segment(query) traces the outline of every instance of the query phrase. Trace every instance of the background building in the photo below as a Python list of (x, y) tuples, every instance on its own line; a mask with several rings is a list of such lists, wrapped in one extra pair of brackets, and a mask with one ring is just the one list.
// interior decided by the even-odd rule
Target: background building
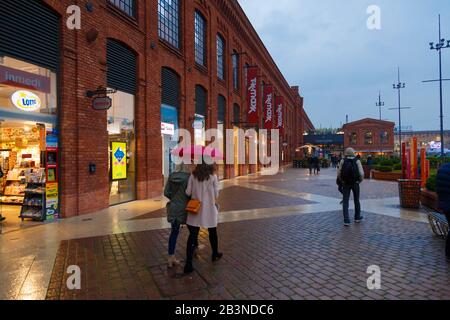
[(342, 129), (344, 136), (344, 148), (352, 147), (359, 154), (363, 155), (368, 154), (385, 154), (389, 155), (394, 153), (394, 131), (395, 123), (387, 121), (383, 121), (374, 119), (367, 118), (361, 120), (345, 124)]
[[(161, 195), (164, 179), (174, 169), (170, 152), (176, 142), (173, 132), (178, 128), (189, 128), (196, 144), (206, 144), (204, 133), (208, 128), (228, 129), (263, 128), (266, 121), (263, 111), (265, 89), (271, 86), (274, 99), (281, 113), (280, 118), (282, 161), (291, 161), (297, 146), (302, 145), (303, 132), (312, 126), (303, 109), (303, 98), (298, 87), (290, 87), (236, 0), (185, 1), (177, 0), (73, 0), (3, 0), (0, 5), (0, 67), (5, 77), (0, 79), (0, 109), (5, 131), (15, 153), (4, 154), (3, 163), (21, 169), (22, 165), (42, 170), (53, 182), (47, 203), (56, 203), (59, 213), (65, 218), (99, 210), (115, 204)], [(256, 100), (259, 107), (256, 115), (249, 115), (247, 82), (250, 68), (258, 82)], [(242, 165), (220, 166), (220, 178), (229, 178), (258, 171), (258, 166)], [(9, 103), (12, 94), (21, 89), (24, 101), (40, 101), (40, 107), (32, 112), (20, 110)], [(67, 7), (77, 5), (81, 10), (81, 30), (67, 29)], [(113, 99), (110, 110), (93, 110), (93, 97), (106, 95)], [(21, 162), (16, 156), (33, 159)], [(104, 88), (115, 89), (107, 92)]]
[[(440, 154), (441, 152), (440, 139), (441, 141), (440, 132), (439, 130), (433, 131), (416, 131), (411, 130), (404, 132), (402, 130), (402, 142), (409, 142), (413, 137), (417, 137), (419, 147), (425, 147), (429, 153), (433, 153)], [(444, 135), (445, 143), (444, 147), (448, 153), (450, 150), (450, 130), (446, 130), (448, 131), (444, 131)], [(399, 148), (399, 136), (397, 132), (395, 132), (395, 147), (397, 151)]]

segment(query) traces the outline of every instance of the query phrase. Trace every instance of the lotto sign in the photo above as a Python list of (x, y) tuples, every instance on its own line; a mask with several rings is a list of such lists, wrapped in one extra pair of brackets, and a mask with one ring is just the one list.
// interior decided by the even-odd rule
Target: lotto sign
[(23, 111), (29, 112), (33, 112), (38, 111), (41, 107), (41, 101), (39, 97), (35, 94), (32, 92), (24, 90), (18, 90), (20, 91), (16, 91), (11, 97), (11, 100), (15, 107)]
[(280, 132), (280, 136), (284, 136), (284, 113), (283, 115), (284, 109), (284, 98), (280, 96), (277, 96), (275, 100), (275, 129), (278, 129)]
[(273, 125), (274, 121), (273, 117), (274, 95), (274, 90), (273, 86), (269, 85), (264, 87), (264, 95), (263, 93), (264, 101), (264, 129), (269, 130), (273, 129)]
[(252, 124), (258, 124), (259, 116), (259, 98), (258, 100), (260, 89), (259, 91), (258, 71), (258, 67), (247, 67), (247, 100), (248, 118), (248, 122)]
[(127, 150), (127, 143), (121, 142), (111, 142), (111, 173), (113, 181), (122, 180), (127, 180), (127, 158), (126, 154)]

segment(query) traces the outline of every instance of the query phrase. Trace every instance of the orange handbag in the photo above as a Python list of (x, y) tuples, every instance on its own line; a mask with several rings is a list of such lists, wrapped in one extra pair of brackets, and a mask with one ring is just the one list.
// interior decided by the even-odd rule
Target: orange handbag
[(193, 199), (189, 201), (186, 208), (186, 211), (191, 214), (198, 214), (200, 210), (201, 204), (202, 203), (198, 200)]

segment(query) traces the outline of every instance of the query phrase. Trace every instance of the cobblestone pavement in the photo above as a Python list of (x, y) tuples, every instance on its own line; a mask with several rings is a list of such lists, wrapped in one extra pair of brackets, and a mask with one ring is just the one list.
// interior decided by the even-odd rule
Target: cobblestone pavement
[[(220, 245), (225, 256), (219, 263), (211, 264), (209, 249), (204, 249), (195, 263), (196, 271), (192, 277), (181, 276), (181, 269), (174, 271), (168, 270), (165, 263), (166, 244), (169, 234), (168, 230), (159, 230), (66, 241), (61, 244), (46, 299), (282, 299), (450, 299), (450, 266), (443, 258), (443, 243), (434, 238), (425, 224), (367, 213), (367, 221), (346, 230), (342, 225), (340, 211), (315, 214), (221, 224), (219, 229)], [(69, 265), (79, 265), (82, 271), (82, 290), (69, 292), (65, 284), (68, 275), (64, 272)], [(379, 265), (382, 273), (382, 290), (368, 291), (366, 283), (368, 277), (367, 268), (372, 265)], [(183, 230), (178, 252), (183, 253), (187, 231)], [(200, 241), (208, 246), (207, 235), (203, 234)]]
[[(335, 184), (335, 170), (323, 170), (320, 176), (309, 176), (306, 170), (285, 169), (276, 176), (248, 176), (221, 182), (220, 246), (225, 255), (219, 263), (211, 264), (206, 234), (202, 233), (202, 242), (207, 245), (195, 263), (196, 270), (190, 278), (181, 276), (181, 268), (169, 271), (166, 266), (166, 249), (169, 232), (164, 210), (166, 201), (163, 197), (115, 206), (101, 212), (0, 235), (0, 299), (242, 299), (450, 299), (449, 265), (444, 258), (444, 242), (431, 234), (424, 211), (400, 209), (396, 183), (365, 181), (363, 185), (363, 209), (368, 220), (363, 224), (344, 229)], [(80, 266), (82, 274), (82, 290), (69, 292), (66, 285), (67, 269), (70, 264)], [(372, 265), (380, 266), (382, 273), (382, 290), (370, 291), (366, 288), (367, 268)], [(184, 257), (187, 229), (182, 229), (176, 252), (180, 258)]]

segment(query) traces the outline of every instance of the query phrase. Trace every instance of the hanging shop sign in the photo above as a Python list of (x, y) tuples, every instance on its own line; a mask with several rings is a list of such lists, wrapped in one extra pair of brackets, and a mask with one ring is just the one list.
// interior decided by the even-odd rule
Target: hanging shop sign
[(94, 98), (92, 102), (92, 108), (95, 110), (109, 110), (112, 106), (112, 99), (108, 97), (96, 97), (98, 98)]
[(92, 107), (94, 110), (98, 110), (100, 111), (105, 110), (109, 110), (112, 106), (112, 99), (106, 95), (111, 94), (118, 92), (114, 89), (109, 89), (101, 86), (96, 89), (98, 90), (88, 91), (86, 92), (86, 96), (89, 98), (93, 98), (92, 103)]
[(111, 142), (111, 175), (113, 181), (122, 180), (127, 180), (127, 143), (121, 142)]
[(50, 78), (43, 76), (3, 66), (0, 65), (0, 84), (23, 88), (31, 90), (34, 90), (50, 94), (51, 92), (51, 83)]
[(20, 90), (15, 92), (14, 92), (12, 96), (11, 95), (11, 100), (14, 106), (19, 109), (23, 111), (30, 112), (34, 112), (39, 110), (41, 106), (41, 101), (39, 97), (35, 93), (28, 91), (24, 90)]
[(264, 129), (269, 130), (273, 129), (273, 117), (274, 95), (274, 90), (273, 86), (269, 85), (268, 85), (264, 87), (263, 98), (264, 96)]
[(280, 136), (284, 136), (284, 113), (283, 115), (284, 109), (284, 98), (280, 96), (277, 96), (275, 100), (275, 129), (278, 129), (280, 132)]
[(248, 123), (257, 125), (259, 121), (259, 98), (258, 100), (260, 90), (259, 83), (258, 75), (259, 67), (249, 67), (245, 70), (247, 70), (247, 101), (248, 119)]

